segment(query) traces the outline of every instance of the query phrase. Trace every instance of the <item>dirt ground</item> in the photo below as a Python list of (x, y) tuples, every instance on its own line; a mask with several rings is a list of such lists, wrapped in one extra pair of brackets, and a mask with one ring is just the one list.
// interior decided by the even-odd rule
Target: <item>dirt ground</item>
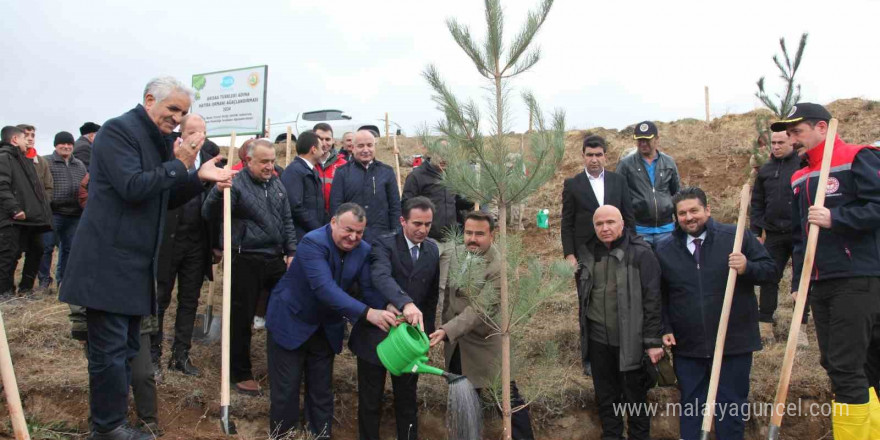
[[(85, 438), (87, 433), (88, 387), (86, 364), (80, 344), (69, 338), (68, 308), (52, 295), (33, 301), (13, 300), (0, 303), (32, 438), (41, 439)], [(600, 435), (591, 379), (582, 374), (579, 358), (574, 284), (543, 305), (525, 332), (516, 335), (516, 369), (513, 376), (530, 401), (530, 411), (540, 440), (598, 439)], [(727, 222), (735, 221), (740, 187), (746, 180), (756, 112), (739, 115), (727, 115), (708, 123), (691, 119), (658, 123), (662, 150), (675, 158), (684, 184), (702, 186), (709, 195), (714, 218)], [(160, 420), (166, 439), (222, 439), (219, 427), (219, 344), (207, 346), (195, 345), (191, 357), (204, 374), (196, 379), (166, 371), (159, 386)], [(562, 180), (581, 171), (580, 146), (584, 131), (567, 133), (565, 160), (556, 176), (526, 203), (525, 230), (520, 233), (526, 249), (545, 260), (561, 258), (559, 226)], [(830, 400), (830, 383), (819, 365), (813, 325), (805, 328), (812, 345), (798, 351), (788, 402), (825, 403)], [(827, 108), (841, 120), (840, 136), (852, 143), (872, 143), (880, 138), (880, 104), (869, 101), (850, 99), (832, 102)], [(356, 370), (353, 356), (347, 350), (337, 357), (334, 374), (336, 401), (334, 438), (349, 439), (356, 438)], [(421, 439), (445, 439), (446, 384), (438, 377), (423, 377), (419, 389)], [(755, 403), (772, 403), (785, 344), (775, 344), (754, 355), (750, 400)], [(268, 397), (244, 397), (233, 394), (231, 408), (242, 439), (266, 439)], [(830, 437), (830, 420), (826, 416), (785, 417), (780, 438), (810, 440)], [(609, 169), (613, 169), (624, 152), (633, 146), (629, 128), (620, 131), (598, 128), (589, 131), (606, 136), (609, 142)], [(652, 421), (652, 437), (659, 439), (678, 439), (677, 417), (662, 413)], [(256, 332), (253, 344), (254, 370), (263, 387), (267, 388), (264, 332)], [(782, 341), (787, 335), (793, 303), (787, 295), (781, 295), (775, 335)], [(416, 138), (400, 138), (403, 179), (410, 169), (405, 163), (411, 155), (424, 153)], [(767, 414), (754, 416), (747, 423), (747, 438), (766, 438)], [(675, 389), (654, 389), (648, 397), (653, 402), (676, 402), (678, 397)], [(500, 438), (498, 418), (487, 409), (488, 427), (484, 439)], [(382, 434), (393, 439), (393, 414), (386, 400)], [(550, 230), (537, 229), (534, 214), (545, 208), (550, 210)], [(393, 157), (383, 138), (378, 149), (379, 159), (390, 164)], [(0, 417), (0, 436), (11, 437), (8, 417), (4, 410)], [(166, 334), (173, 334), (174, 302), (166, 320)], [(431, 353), (433, 364), (441, 364), (439, 350)], [(787, 292), (789, 271), (779, 291)], [(207, 283), (202, 291), (202, 305), (209, 294)], [(510, 140), (518, 146), (519, 134)]]

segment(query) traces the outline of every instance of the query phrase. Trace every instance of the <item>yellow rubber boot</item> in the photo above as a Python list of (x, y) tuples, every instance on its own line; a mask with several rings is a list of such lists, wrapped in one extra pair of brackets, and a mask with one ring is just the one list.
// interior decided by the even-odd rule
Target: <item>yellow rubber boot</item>
[(876, 393), (876, 391), (873, 387), (869, 389), (869, 408), (870, 432), (869, 439), (880, 439), (880, 402)]
[(869, 407), (870, 403), (862, 404), (843, 404), (832, 401), (833, 405), (832, 423), (834, 440), (870, 440), (870, 430), (871, 426), (869, 418)]

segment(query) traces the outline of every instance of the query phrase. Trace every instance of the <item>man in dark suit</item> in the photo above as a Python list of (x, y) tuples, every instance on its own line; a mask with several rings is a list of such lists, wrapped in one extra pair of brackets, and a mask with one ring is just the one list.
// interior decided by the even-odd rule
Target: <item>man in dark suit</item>
[[(403, 206), (400, 222), (403, 231), (384, 235), (376, 239), (373, 244), (371, 265), (373, 285), (376, 290), (383, 293), (379, 303), (367, 304), (373, 307), (381, 307), (388, 302), (387, 309), (397, 315), (403, 315), (407, 322), (429, 333), (433, 333), (439, 292), (439, 248), (432, 240), (426, 240), (431, 229), (435, 207), (429, 199), (420, 196), (407, 199)], [(357, 355), (358, 377), (358, 420), (359, 436), (361, 440), (378, 440), (386, 371), (377, 356), (376, 347), (387, 334), (371, 324), (360, 321), (352, 331), (348, 346)], [(398, 440), (414, 440), (418, 438), (417, 390), (418, 374), (406, 374), (392, 377), (394, 403)]]
[(91, 439), (149, 439), (153, 436), (137, 432), (125, 424), (131, 375), (129, 360), (136, 356), (140, 347), (140, 318), (157, 312), (156, 280), (158, 252), (168, 208), (179, 206), (203, 191), (202, 181), (216, 181), (219, 187), (230, 187), (233, 173), (216, 167), (217, 157), (206, 162), (197, 170), (190, 171), (204, 141), (204, 134), (198, 133), (171, 143), (167, 138), (188, 112), (192, 99), (193, 91), (173, 77), (161, 77), (150, 80), (144, 91), (143, 104), (105, 123), (95, 139), (90, 167), (89, 200), (75, 235), (60, 294), (60, 301), (86, 307), (89, 351), (89, 370)]
[(596, 135), (588, 135), (583, 142), (582, 152), (585, 170), (571, 178), (565, 180), (562, 194), (563, 204), (562, 209), (561, 232), (563, 251), (565, 258), (574, 268), (577, 264), (577, 248), (595, 236), (595, 230), (592, 223), (593, 215), (598, 207), (604, 205), (612, 205), (620, 210), (626, 228), (634, 232), (635, 224), (628, 186), (625, 179), (618, 174), (605, 169), (607, 146), (605, 139)]
[(286, 190), (298, 241), (302, 241), (306, 233), (325, 225), (329, 220), (326, 212), (322, 180), (316, 167), (319, 163), (323, 153), (320, 140), (314, 132), (307, 131), (302, 133), (296, 142), (296, 151), (297, 155), (281, 175), (281, 181)]
[(355, 136), (354, 161), (346, 164), (336, 170), (330, 193), (329, 211), (333, 212), (343, 203), (353, 202), (363, 207), (367, 213), (368, 224), (364, 239), (371, 244), (376, 237), (396, 230), (400, 215), (400, 194), (394, 168), (375, 159), (376, 138), (368, 128), (358, 130)]
[[(191, 361), (189, 355), (200, 293), (205, 277), (213, 277), (211, 269), (213, 261), (212, 248), (217, 247), (219, 237), (211, 222), (204, 221), (201, 216), (201, 208), (211, 184), (205, 182), (202, 194), (191, 199), (182, 206), (168, 211), (164, 236), (159, 252), (157, 282), (158, 298), (158, 320), (157, 331), (150, 335), (151, 357), (155, 372), (160, 371), (164, 334), (164, 315), (170, 304), (176, 278), (177, 284), (177, 303), (171, 359), (167, 368), (192, 376), (198, 376), (200, 372)], [(195, 133), (206, 134), (206, 123), (199, 114), (189, 114), (182, 119), (180, 125), (180, 137), (185, 138)], [(207, 139), (191, 168), (196, 170), (200, 165), (219, 154), (219, 147)]]
[(369, 303), (385, 303), (373, 288), (369, 260), (371, 246), (362, 240), (367, 221), (365, 210), (355, 203), (343, 203), (337, 210), (329, 225), (309, 232), (299, 244), (296, 257), (283, 277), (271, 292), (266, 318), (267, 340), (267, 360), (270, 385), (270, 431), (274, 436), (283, 437), (295, 428), (300, 418), (299, 392), (301, 381), (305, 378), (306, 420), (311, 434), (320, 439), (330, 439), (333, 411), (332, 374), (334, 355), (341, 352), (346, 319), (355, 324), (364, 319), (385, 331), (397, 324), (396, 315), (388, 311), (370, 307), (346, 293), (355, 283), (359, 284), (363, 299)]

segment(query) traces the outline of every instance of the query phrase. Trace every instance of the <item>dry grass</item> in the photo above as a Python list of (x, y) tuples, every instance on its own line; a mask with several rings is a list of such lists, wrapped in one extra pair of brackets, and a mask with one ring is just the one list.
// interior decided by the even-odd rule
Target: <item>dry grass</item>
[[(35, 302), (9, 301), (1, 304), (25, 409), (36, 438), (78, 438), (71, 430), (85, 432), (88, 401), (86, 363), (80, 345), (69, 338), (67, 307), (48, 297)], [(530, 409), (542, 439), (599, 438), (591, 378), (583, 377), (580, 366), (574, 285), (545, 304), (532, 320), (528, 331), (517, 336), (515, 377), (522, 391), (531, 399)], [(729, 223), (735, 220), (740, 188), (747, 178), (747, 158), (754, 132), (755, 112), (739, 115), (727, 115), (708, 123), (690, 119), (658, 124), (663, 151), (676, 158), (684, 184), (702, 186), (709, 195), (715, 218)], [(159, 386), (160, 418), (168, 439), (219, 439), (218, 418), (220, 345), (194, 347), (192, 357), (205, 374), (195, 379), (167, 372)], [(567, 133), (565, 160), (555, 178), (528, 200), (525, 218), (526, 230), (521, 233), (526, 250), (545, 259), (562, 257), (559, 230), (562, 180), (582, 170), (580, 148), (583, 132)], [(851, 143), (871, 143), (880, 138), (880, 104), (857, 99), (839, 100), (827, 106), (841, 121), (840, 135)], [(798, 352), (788, 401), (829, 402), (829, 383), (819, 363), (812, 324), (806, 328), (813, 345)], [(354, 357), (346, 350), (335, 361), (336, 424), (334, 428), (335, 438), (353, 438), (356, 434), (356, 370)], [(446, 385), (441, 378), (427, 377), (420, 379), (419, 394), (423, 439), (444, 438), (443, 418), (446, 402)], [(772, 402), (785, 344), (776, 344), (755, 355), (750, 399), (754, 402)], [(244, 397), (233, 394), (231, 407), (243, 439), (266, 438), (268, 403), (267, 397)], [(820, 417), (785, 418), (781, 438), (804, 440), (822, 438), (830, 429), (830, 420)], [(623, 153), (632, 147), (629, 128), (621, 131), (598, 128), (589, 131), (605, 136), (609, 142), (609, 168), (613, 169)], [(266, 389), (265, 332), (257, 332), (253, 340), (254, 372)], [(792, 301), (783, 294), (777, 313), (776, 337), (784, 339), (789, 329)], [(677, 420), (671, 416), (654, 418), (654, 438), (677, 438)], [(425, 154), (417, 139), (398, 138), (404, 165), (412, 154)], [(767, 416), (749, 420), (747, 438), (765, 437)], [(652, 390), (649, 400), (657, 402), (677, 401), (677, 390)], [(550, 230), (536, 229), (534, 217), (538, 209), (550, 209)], [(391, 149), (382, 138), (376, 153), (381, 161), (392, 164)], [(392, 436), (392, 413), (387, 405), (382, 434)], [(11, 435), (6, 414), (0, 415), (0, 435)], [(443, 364), (440, 350), (431, 351), (432, 364)], [(165, 331), (173, 334), (173, 303)], [(497, 421), (488, 423), (488, 433), (497, 432)], [(400, 167), (403, 180), (411, 169), (406, 165)], [(519, 135), (511, 137), (511, 144), (518, 147)], [(279, 163), (286, 163), (281, 145)], [(203, 290), (202, 303), (206, 299), (207, 284)], [(787, 280), (779, 291), (787, 292)]]

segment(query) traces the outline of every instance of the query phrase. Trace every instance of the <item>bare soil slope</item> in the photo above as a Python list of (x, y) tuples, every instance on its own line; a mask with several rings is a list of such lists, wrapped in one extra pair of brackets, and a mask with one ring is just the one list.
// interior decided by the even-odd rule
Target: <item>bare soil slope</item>
[[(20, 388), (33, 438), (85, 438), (87, 430), (88, 396), (87, 366), (80, 344), (69, 338), (68, 308), (51, 296), (32, 302), (13, 300), (1, 304)], [(532, 416), (541, 439), (598, 439), (600, 435), (593, 396), (592, 379), (582, 375), (579, 358), (575, 294), (573, 286), (545, 305), (527, 329), (518, 335), (515, 379), (531, 400)], [(740, 115), (727, 115), (708, 123), (691, 119), (658, 124), (663, 151), (675, 157), (684, 184), (701, 186), (708, 192), (714, 216), (724, 222), (735, 221), (739, 189), (748, 176), (748, 156), (755, 133), (755, 111)], [(204, 373), (199, 379), (166, 372), (159, 386), (160, 420), (168, 439), (222, 439), (218, 425), (220, 344), (194, 347), (192, 356)], [(584, 132), (568, 132), (565, 161), (552, 181), (528, 201), (522, 237), (529, 251), (546, 259), (562, 257), (559, 233), (562, 181), (583, 170), (579, 148)], [(819, 363), (812, 324), (807, 331), (813, 344), (798, 354), (788, 400), (804, 407), (811, 402), (827, 403), (830, 399), (829, 383)], [(858, 99), (831, 102), (828, 109), (841, 120), (840, 135), (852, 143), (872, 143), (880, 138), (880, 104)], [(346, 351), (337, 358), (335, 370), (336, 415), (335, 438), (356, 438), (356, 370), (353, 356)], [(444, 420), (446, 384), (437, 377), (423, 377), (419, 385), (422, 439), (445, 439)], [(779, 343), (756, 354), (752, 374), (752, 402), (772, 402), (785, 346)], [(268, 399), (233, 395), (232, 410), (241, 434), (239, 438), (266, 439)], [(830, 420), (821, 414), (785, 418), (781, 438), (804, 440), (824, 438), (830, 432)], [(620, 156), (633, 145), (629, 128), (620, 131), (598, 128), (591, 131), (609, 139), (609, 168), (613, 169)], [(660, 439), (678, 439), (677, 419), (662, 408), (653, 423), (653, 437)], [(257, 332), (253, 343), (255, 373), (266, 389), (265, 332)], [(791, 300), (784, 294), (777, 315), (777, 338), (784, 339), (789, 328)], [(748, 438), (765, 438), (768, 421), (766, 413), (754, 415), (748, 423)], [(398, 138), (403, 158), (424, 153), (416, 138)], [(656, 389), (649, 394), (652, 402), (676, 402), (677, 390)], [(536, 229), (534, 220), (537, 209), (550, 209), (550, 230)], [(12, 436), (7, 413), (0, 410), (0, 436)], [(389, 164), (393, 157), (383, 138), (378, 149), (379, 158)], [(384, 435), (393, 436), (393, 415), (390, 409), (385, 413)], [(490, 422), (486, 438), (498, 438), (498, 420)], [(166, 334), (172, 334), (173, 318), (167, 318)], [(441, 364), (439, 351), (431, 352), (434, 364)], [(519, 135), (511, 135), (511, 143), (518, 147)], [(401, 169), (404, 179), (410, 168), (405, 165)], [(203, 305), (208, 292), (206, 284), (202, 297)], [(279, 163), (285, 162), (282, 146)], [(168, 315), (175, 314), (173, 303)]]

